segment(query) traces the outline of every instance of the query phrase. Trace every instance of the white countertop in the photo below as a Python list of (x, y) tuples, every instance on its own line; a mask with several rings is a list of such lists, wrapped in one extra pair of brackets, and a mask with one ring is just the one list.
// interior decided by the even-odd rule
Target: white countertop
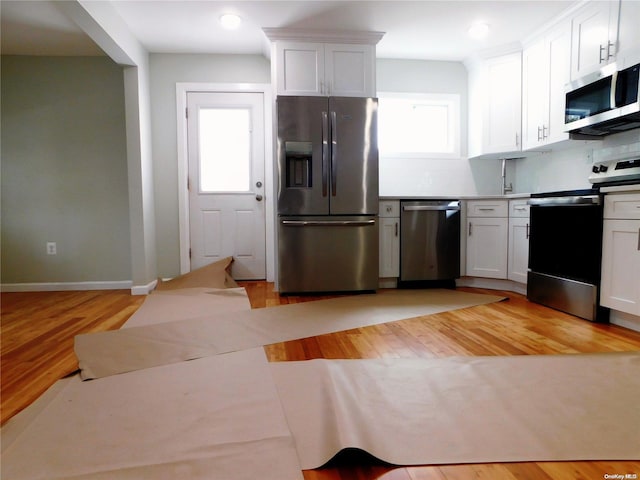
[(530, 197), (530, 193), (515, 193), (517, 194), (499, 195), (469, 195), (453, 196), (449, 195), (441, 196), (382, 196), (378, 197), (381, 201), (388, 200), (487, 200), (500, 199), (504, 200), (525, 199)]
[(633, 193), (640, 193), (640, 185), (620, 185), (622, 186), (617, 186), (603, 187), (599, 190), (603, 193), (616, 193), (620, 192)]

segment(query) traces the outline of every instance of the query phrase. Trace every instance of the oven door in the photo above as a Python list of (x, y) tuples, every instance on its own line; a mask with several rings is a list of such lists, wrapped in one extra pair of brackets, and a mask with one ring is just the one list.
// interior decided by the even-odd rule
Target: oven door
[(591, 197), (578, 197), (584, 200), (562, 203), (563, 198), (537, 199), (530, 200), (530, 224), (529, 269), (533, 271), (587, 283), (598, 285), (600, 280), (600, 268), (602, 245), (602, 229), (603, 207), (598, 196)]
[(601, 196), (597, 195), (572, 197), (536, 198), (529, 199), (530, 209), (529, 267), (527, 289), (527, 296), (529, 300), (590, 320), (607, 321), (608, 312), (599, 307), (599, 292), (602, 248), (603, 204)]

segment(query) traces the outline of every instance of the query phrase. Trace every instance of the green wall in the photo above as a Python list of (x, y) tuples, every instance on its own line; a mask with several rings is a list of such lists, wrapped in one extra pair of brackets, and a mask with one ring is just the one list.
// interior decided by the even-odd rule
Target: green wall
[[(129, 218), (123, 76), (122, 68), (105, 57), (51, 57), (3, 56), (1, 60), (1, 222), (2, 284), (22, 283), (131, 281)], [(46, 242), (57, 242), (57, 255), (46, 255)]]
[(152, 139), (155, 192), (157, 265), (159, 277), (170, 277), (180, 274), (180, 255), (178, 185), (176, 83), (182, 82), (205, 83), (270, 83), (270, 62), (260, 55), (180, 54), (162, 54), (152, 53), (150, 57), (150, 87), (152, 126)]

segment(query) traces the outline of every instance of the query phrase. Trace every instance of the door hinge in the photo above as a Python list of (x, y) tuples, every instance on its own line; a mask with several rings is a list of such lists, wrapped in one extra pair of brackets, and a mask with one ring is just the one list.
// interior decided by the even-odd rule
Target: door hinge
[(188, 176), (187, 181), (187, 190), (190, 191), (190, 179)]
[(188, 119), (188, 108), (185, 108), (185, 118)]
[(189, 249), (189, 259), (193, 258), (192, 257), (192, 252), (190, 247)]

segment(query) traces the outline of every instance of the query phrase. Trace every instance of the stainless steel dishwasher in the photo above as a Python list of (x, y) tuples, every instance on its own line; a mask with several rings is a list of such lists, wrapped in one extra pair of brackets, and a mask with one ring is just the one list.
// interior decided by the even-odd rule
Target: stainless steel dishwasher
[(451, 282), (460, 276), (460, 232), (461, 226), (460, 201), (444, 200), (426, 200), (422, 201), (401, 201), (401, 217), (400, 282), (418, 282), (447, 281)]

